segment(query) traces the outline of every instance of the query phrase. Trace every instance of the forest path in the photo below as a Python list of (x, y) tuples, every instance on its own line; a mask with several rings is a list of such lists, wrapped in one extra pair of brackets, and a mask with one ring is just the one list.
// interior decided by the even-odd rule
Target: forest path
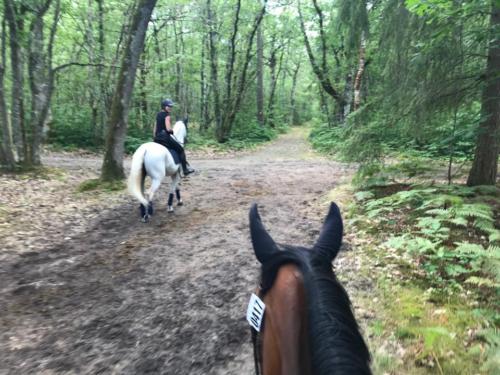
[[(168, 184), (164, 183), (156, 198), (155, 214), (149, 224), (139, 222), (137, 203), (122, 193), (105, 202), (102, 195), (65, 194), (57, 189), (69, 189), (73, 180), (97, 173), (101, 159), (89, 157), (53, 156), (44, 159), (47, 165), (64, 169), (69, 177), (63, 178), (58, 187), (50, 190), (41, 182), (1, 179), (10, 198), (19, 201), (30, 192), (18, 193), (36, 185), (38, 194), (51, 193), (50, 204), (41, 199), (30, 201), (18, 213), (33, 209), (30, 219), (22, 219), (22, 215), (4, 224), (5, 248), (0, 259), (0, 374), (78, 374), (253, 374), (253, 357), (249, 329), (244, 317), (249, 296), (257, 285), (259, 266), (251, 249), (248, 226), (248, 211), (252, 202), (258, 202), (263, 222), (276, 241), (309, 246), (315, 241), (328, 207), (328, 192), (340, 183), (349, 181), (353, 171), (349, 166), (315, 156), (306, 142), (306, 130), (298, 128), (257, 150), (241, 156), (225, 159), (190, 158), (193, 166), (200, 172), (181, 183), (185, 205), (169, 215), (166, 211), (166, 196)], [(352, 276), (358, 266), (352, 257), (342, 257), (337, 263), (338, 273)], [(0, 207), (10, 215), (15, 209), (13, 202), (0, 202)], [(93, 201), (83, 208), (65, 209), (74, 202)], [(361, 284), (354, 280), (346, 286), (350, 293)], [(47, 218), (39, 219), (42, 209)], [(108, 206), (104, 211), (100, 207), (104, 202)]]

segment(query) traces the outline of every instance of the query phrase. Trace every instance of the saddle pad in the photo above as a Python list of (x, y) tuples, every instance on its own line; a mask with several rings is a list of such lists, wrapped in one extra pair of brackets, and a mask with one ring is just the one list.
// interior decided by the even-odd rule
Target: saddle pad
[(180, 158), (179, 154), (176, 150), (168, 148), (168, 150), (171, 154), (173, 158), (175, 163), (178, 164), (180, 164)]

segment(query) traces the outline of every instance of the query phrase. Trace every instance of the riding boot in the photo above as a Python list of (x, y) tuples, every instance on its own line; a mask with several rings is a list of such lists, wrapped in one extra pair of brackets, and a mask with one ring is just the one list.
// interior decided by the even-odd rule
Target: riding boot
[(181, 162), (182, 167), (184, 176), (186, 176), (196, 171), (193, 168), (189, 167), (184, 152), (182, 152), (180, 156)]

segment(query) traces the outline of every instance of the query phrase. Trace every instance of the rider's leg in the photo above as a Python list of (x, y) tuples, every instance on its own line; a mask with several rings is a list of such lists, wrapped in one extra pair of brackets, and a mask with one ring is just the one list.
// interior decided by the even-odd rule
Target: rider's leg
[(183, 170), (183, 173), (185, 176), (189, 174), (195, 172), (193, 171), (195, 170), (188, 166), (184, 149), (181, 146), (181, 152), (179, 152), (180, 159)]
[(171, 140), (170, 144), (169, 142), (169, 147), (175, 150), (179, 155), (180, 160), (183, 172), (184, 175), (188, 175), (190, 173), (194, 172), (194, 170), (190, 168), (187, 167), (187, 163), (184, 148), (179, 144), (173, 140)]

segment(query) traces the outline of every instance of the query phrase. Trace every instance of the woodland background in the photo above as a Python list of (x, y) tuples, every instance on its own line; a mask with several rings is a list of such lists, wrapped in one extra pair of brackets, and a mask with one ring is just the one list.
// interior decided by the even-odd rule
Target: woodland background
[[(450, 164), (458, 160), (475, 159), (469, 178), (469, 185), (495, 184), (498, 156), (499, 28), (498, 1), (399, 1), (277, 1), (267, 2), (215, 1), (138, 2), (39, 0), (4, 0), (2, 4), (0, 117), (2, 121), (2, 164), (11, 170), (16, 162), (27, 165), (39, 165), (42, 141), (58, 146), (115, 150), (120, 155), (114, 164), (120, 170), (123, 142), (128, 152), (150, 137), (153, 119), (162, 98), (169, 97), (177, 101), (176, 115), (190, 117), (205, 142), (256, 141), (269, 139), (286, 126), (310, 122), (317, 127), (311, 138), (320, 149), (340, 151), (348, 159), (369, 165), (391, 151), (402, 150), (449, 158)], [(113, 107), (113, 97), (122, 102), (122, 106)], [(114, 131), (119, 117), (124, 124)]]

